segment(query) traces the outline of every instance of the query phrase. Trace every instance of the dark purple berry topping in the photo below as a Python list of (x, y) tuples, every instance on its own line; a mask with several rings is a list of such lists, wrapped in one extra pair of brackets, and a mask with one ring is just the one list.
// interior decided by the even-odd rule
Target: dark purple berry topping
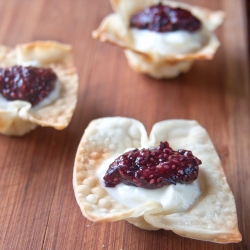
[(142, 29), (146, 29), (157, 32), (165, 32), (181, 30), (186, 30), (192, 32), (199, 30), (201, 26), (201, 22), (197, 18), (192, 15), (190, 11), (184, 9), (178, 8), (173, 8), (165, 6), (160, 3), (159, 5), (147, 7), (141, 11), (135, 14), (131, 18), (131, 27)]
[(202, 162), (193, 155), (191, 151), (180, 149), (176, 151), (169, 147), (168, 142), (161, 142), (158, 147), (150, 149), (141, 149), (143, 150), (135, 149), (125, 153), (117, 158), (109, 167), (104, 177), (104, 180), (106, 187), (115, 187), (117, 184), (122, 183), (133, 186), (142, 187), (148, 189), (153, 189), (160, 188), (164, 185), (177, 184), (175, 183), (189, 184), (198, 178), (199, 166)]
[(0, 92), (4, 98), (11, 101), (16, 100), (22, 100), (30, 102), (34, 106), (40, 102), (49, 95), (51, 91), (55, 88), (55, 85), (57, 78), (56, 74), (52, 70), (48, 68), (39, 68), (28, 66), (30, 67), (16, 66), (6, 68), (0, 68)]

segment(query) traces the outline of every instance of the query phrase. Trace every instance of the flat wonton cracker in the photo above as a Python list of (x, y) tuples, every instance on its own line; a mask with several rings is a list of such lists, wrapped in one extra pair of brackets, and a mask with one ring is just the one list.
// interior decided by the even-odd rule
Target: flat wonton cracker
[[(219, 158), (209, 137), (205, 129), (200, 126), (196, 121), (182, 120), (170, 120), (159, 122), (154, 125), (149, 138), (144, 127), (139, 121), (133, 119), (118, 117), (112, 118), (103, 118), (92, 121), (86, 129), (78, 148), (75, 160), (73, 179), (74, 190), (77, 202), (84, 216), (90, 220), (96, 222), (110, 222), (124, 219), (137, 226), (143, 229), (152, 230), (156, 230), (161, 228), (172, 231), (182, 236), (196, 239), (221, 243), (237, 242), (241, 241), (241, 235), (238, 230), (236, 209), (233, 195), (227, 183)], [(133, 208), (129, 208), (121, 204), (109, 195), (97, 177), (97, 171), (101, 164), (108, 159), (112, 159), (114, 155), (121, 155), (127, 148), (133, 148), (148, 147), (147, 145), (157, 146), (162, 141), (168, 141), (171, 147), (175, 150), (182, 148), (192, 151), (195, 156), (202, 160), (202, 165), (200, 165), (199, 175), (197, 179), (201, 194), (186, 211), (177, 213), (165, 211), (160, 203), (150, 200), (146, 203)]]
[(72, 46), (52, 41), (39, 41), (30, 43), (18, 45), (13, 49), (0, 45), (0, 67), (8, 67), (34, 61), (38, 62), (41, 67), (51, 67), (57, 76), (60, 86), (60, 90), (58, 98), (47, 105), (42, 107), (36, 107), (32, 108), (30, 103), (26, 101), (8, 101), (7, 107), (0, 106), (0, 133), (11, 135), (21, 136), (34, 129), (37, 125), (53, 127), (59, 130), (63, 129), (68, 126), (76, 106), (78, 85), (78, 76), (73, 63)]
[[(99, 39), (103, 42), (109, 42), (125, 49), (125, 54), (128, 60), (129, 65), (137, 72), (145, 73), (155, 78), (170, 78), (178, 76), (181, 72), (187, 72), (191, 67), (194, 60), (212, 59), (220, 43), (213, 32), (222, 22), (224, 18), (224, 13), (221, 11), (211, 11), (207, 9), (173, 1), (161, 0), (110, 0), (115, 13), (108, 15), (102, 22), (99, 28), (93, 32), (93, 37)], [(133, 36), (130, 27), (130, 19), (132, 15), (145, 8), (145, 7), (159, 4), (160, 3), (174, 8), (179, 7), (188, 10), (201, 21), (203, 26), (201, 34), (204, 36), (203, 46), (197, 51), (188, 53), (170, 54), (157, 54), (152, 51), (141, 51), (136, 48)]]

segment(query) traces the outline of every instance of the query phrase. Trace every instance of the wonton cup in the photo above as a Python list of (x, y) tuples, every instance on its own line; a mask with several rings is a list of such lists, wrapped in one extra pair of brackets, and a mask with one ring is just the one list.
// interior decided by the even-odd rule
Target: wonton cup
[(13, 49), (0, 45), (0, 67), (9, 67), (23, 64), (27, 62), (38, 62), (41, 67), (50, 68), (56, 73), (60, 86), (59, 94), (58, 98), (47, 105), (39, 108), (34, 105), (34, 109), (29, 102), (20, 100), (8, 101), (7, 107), (0, 105), (0, 133), (10, 135), (20, 136), (25, 134), (34, 129), (39, 125), (51, 127), (60, 130), (68, 126), (76, 106), (78, 85), (78, 76), (73, 63), (72, 46), (52, 41), (38, 41), (30, 43), (18, 45)]
[[(153, 230), (161, 229), (170, 230), (182, 236), (196, 239), (221, 243), (237, 242), (241, 241), (241, 235), (238, 230), (236, 209), (233, 195), (227, 183), (219, 158), (209, 137), (205, 129), (200, 126), (196, 121), (182, 120), (169, 120), (156, 123), (153, 127), (149, 137), (143, 125), (138, 121), (133, 119), (118, 117), (104, 118), (92, 121), (86, 129), (78, 148), (75, 160), (73, 179), (74, 190), (77, 202), (84, 216), (90, 220), (96, 222), (110, 222), (124, 219), (142, 229)], [(199, 175), (197, 180), (200, 188), (201, 194), (187, 210), (183, 212), (165, 211), (161, 203), (149, 200), (145, 203), (139, 206), (133, 208), (129, 208), (118, 202), (108, 194), (107, 190), (97, 176), (97, 171), (103, 162), (118, 154), (122, 154), (129, 148), (134, 148), (147, 147), (144, 145), (152, 145), (152, 147), (159, 145), (160, 141), (168, 141), (171, 147), (175, 150), (180, 148), (190, 150), (203, 162), (200, 166)]]
[[(108, 15), (102, 22), (99, 28), (93, 32), (93, 37), (99, 39), (103, 42), (109, 42), (123, 48), (129, 64), (135, 71), (147, 74), (157, 79), (164, 78), (172, 78), (178, 76), (180, 73), (189, 71), (195, 59), (196, 60), (211, 60), (213, 57), (220, 43), (213, 32), (222, 22), (225, 14), (221, 11), (211, 11), (207, 9), (194, 6), (178, 2), (163, 0), (110, 0), (115, 13)], [(130, 19), (132, 15), (145, 8), (145, 7), (159, 4), (160, 3), (175, 8), (179, 7), (188, 10), (202, 22), (202, 27), (201, 34), (203, 38), (202, 46), (198, 50), (187, 53), (170, 53), (164, 54), (156, 53), (153, 51), (141, 51), (136, 48), (134, 38), (130, 26)]]

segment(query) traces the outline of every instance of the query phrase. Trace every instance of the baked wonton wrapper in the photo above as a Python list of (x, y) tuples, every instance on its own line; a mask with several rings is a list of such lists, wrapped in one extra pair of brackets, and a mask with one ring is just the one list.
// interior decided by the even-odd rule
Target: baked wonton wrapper
[(47, 105), (42, 107), (36, 106), (32, 107), (30, 103), (26, 101), (22, 101), (18, 100), (14, 101), (8, 101), (8, 105), (0, 105), (0, 133), (11, 135), (21, 136), (34, 129), (37, 125), (53, 127), (56, 129), (60, 130), (68, 126), (74, 111), (77, 102), (78, 76), (73, 63), (72, 46), (52, 41), (39, 41), (30, 43), (18, 45), (13, 49), (0, 45), (0, 67), (8, 67), (33, 62), (37, 63), (42, 67), (46, 68), (50, 67), (57, 74), (59, 85), (59, 93), (58, 98)]
[[(209, 137), (205, 129), (200, 126), (196, 121), (182, 120), (170, 120), (159, 122), (154, 125), (149, 138), (144, 127), (139, 121), (133, 119), (118, 117), (113, 118), (103, 118), (92, 121), (86, 129), (78, 148), (75, 161), (73, 179), (73, 183), (76, 199), (84, 216), (90, 220), (96, 222), (110, 222), (124, 219), (137, 226), (143, 229), (152, 230), (156, 230), (161, 228), (172, 231), (182, 236), (196, 239), (221, 243), (237, 242), (241, 241), (241, 235), (238, 230), (236, 209), (233, 195), (227, 183), (219, 158)], [(199, 172), (198, 181), (201, 193), (192, 205), (187, 211), (177, 213), (164, 211), (161, 204), (150, 200), (142, 205), (133, 208), (129, 208), (121, 204), (109, 195), (97, 177), (97, 171), (103, 162), (117, 154), (122, 154), (127, 148), (139, 148), (148, 145), (154, 146), (159, 145), (160, 141), (168, 141), (171, 147), (175, 150), (180, 148), (192, 150), (193, 154), (203, 161)]]
[[(221, 11), (211, 11), (207, 9), (194, 6), (174, 1), (160, 0), (110, 0), (115, 13), (108, 15), (102, 22), (99, 28), (93, 32), (93, 37), (99, 39), (103, 42), (108, 42), (120, 46), (125, 49), (125, 53), (129, 64), (135, 71), (147, 74), (155, 78), (172, 78), (177, 76), (183, 72), (187, 72), (191, 67), (194, 60), (212, 59), (219, 45), (219, 42), (213, 32), (222, 22), (225, 14)], [(138, 49), (130, 25), (130, 19), (132, 15), (145, 8), (145, 7), (159, 4), (160, 3), (175, 8), (179, 7), (188, 10), (202, 22), (202, 28), (200, 34), (202, 37), (202, 46), (197, 50), (185, 53), (156, 53), (155, 51), (151, 50), (146, 51)]]

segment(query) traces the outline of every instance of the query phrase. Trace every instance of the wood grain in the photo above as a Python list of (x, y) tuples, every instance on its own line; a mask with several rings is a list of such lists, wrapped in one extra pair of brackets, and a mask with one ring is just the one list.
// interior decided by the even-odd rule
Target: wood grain
[[(217, 250), (250, 249), (250, 171), (249, 167), (250, 129), (250, 99), (247, 46), (247, 37), (245, 4), (243, 0), (232, 1), (224, 0), (185, 0), (187, 2), (215, 9), (225, 9), (227, 17), (223, 26), (218, 29), (217, 33), (222, 45), (212, 62), (202, 61), (196, 63), (190, 72), (172, 80), (157, 81), (134, 72), (129, 68), (121, 49), (92, 40), (91, 31), (98, 27), (99, 23), (112, 10), (107, 0), (32, 0), (7, 0), (0, 3), (0, 43), (10, 46), (38, 39), (55, 40), (73, 45), (75, 60), (80, 79), (79, 99), (75, 114), (68, 128), (60, 132), (50, 128), (39, 128), (21, 138), (0, 136), (0, 249), (84, 249), (97, 250), (101, 249), (120, 250), (196, 249)], [(227, 178), (236, 200), (240, 230), (244, 240), (238, 244), (223, 245), (193, 240), (180, 237), (171, 232), (162, 230), (151, 232), (139, 229), (123, 221), (112, 223), (92, 223), (82, 216), (75, 200), (72, 187), (72, 173), (76, 149), (86, 126), (92, 119), (117, 115), (135, 118), (144, 123), (148, 132), (155, 122), (167, 119), (178, 118), (194, 119), (207, 129), (221, 158)]]

